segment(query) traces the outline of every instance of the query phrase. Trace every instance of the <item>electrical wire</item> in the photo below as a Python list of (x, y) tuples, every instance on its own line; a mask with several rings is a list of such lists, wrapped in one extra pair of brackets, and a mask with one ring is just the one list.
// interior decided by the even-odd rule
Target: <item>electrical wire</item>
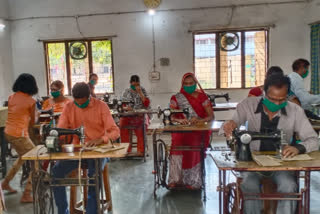
[[(262, 3), (243, 4), (229, 5), (225, 5), (197, 7), (183, 8), (163, 9), (159, 9), (158, 8), (157, 13), (162, 12), (175, 12), (192, 11), (220, 9), (226, 9), (234, 7), (247, 7), (264, 6), (277, 5), (298, 4), (306, 4), (310, 2), (310, 0), (289, 0), (287, 1), (276, 2)], [(134, 11), (127, 11), (95, 13), (88, 14), (70, 15), (48, 16), (36, 16), (17, 18), (4, 18), (4, 20), (9, 21), (20, 21), (25, 20), (44, 19), (65, 18), (85, 17), (98, 16), (109, 16), (116, 15), (135, 14), (146, 13), (146, 10), (138, 10)]]
[(85, 38), (85, 37), (80, 28), (79, 20), (79, 16), (75, 16), (76, 23), (79, 34), (84, 38)]
[(82, 152), (86, 149), (81, 148), (79, 154), (78, 172), (78, 177), (80, 192), (83, 197), (82, 202), (82, 213), (85, 214), (85, 210), (84, 197), (85, 197), (87, 196), (83, 196), (82, 182), (81, 171), (81, 166), (82, 156)]

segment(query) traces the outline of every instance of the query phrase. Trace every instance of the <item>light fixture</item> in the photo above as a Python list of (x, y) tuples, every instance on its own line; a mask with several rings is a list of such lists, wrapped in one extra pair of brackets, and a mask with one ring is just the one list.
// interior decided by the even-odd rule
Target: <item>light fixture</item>
[(4, 30), (4, 29), (6, 26), (3, 19), (0, 19), (0, 31)]
[(151, 16), (155, 15), (156, 11), (153, 9), (149, 9), (148, 12), (149, 15)]

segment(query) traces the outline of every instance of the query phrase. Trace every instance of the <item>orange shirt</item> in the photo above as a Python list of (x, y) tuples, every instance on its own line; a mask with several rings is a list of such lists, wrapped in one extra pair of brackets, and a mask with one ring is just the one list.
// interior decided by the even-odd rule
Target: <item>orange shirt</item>
[[(108, 139), (115, 140), (120, 137), (120, 131), (113, 119), (107, 104), (95, 98), (91, 97), (89, 105), (86, 108), (82, 109), (78, 107), (72, 102), (68, 102), (65, 106), (59, 120), (57, 127), (62, 128), (67, 128), (74, 129), (84, 125), (85, 131), (85, 141), (95, 140), (103, 137), (104, 143), (108, 143)], [(79, 139), (76, 135), (73, 139), (73, 144), (79, 144)]]
[(52, 108), (52, 107), (54, 108), (54, 112), (62, 112), (64, 107), (66, 103), (67, 103), (72, 99), (65, 98), (62, 102), (58, 102), (56, 103), (53, 98), (48, 98), (50, 99), (45, 100), (42, 106), (43, 110), (48, 110)]
[(35, 110), (34, 111), (36, 101), (32, 98), (32, 96), (21, 92), (17, 92), (15, 93), (9, 97), (8, 102), (8, 117), (6, 122), (5, 133), (11, 136), (18, 137), (29, 137), (28, 128), (29, 128), (29, 124), (32, 118), (33, 120), (35, 119), (30, 117), (33, 115)]

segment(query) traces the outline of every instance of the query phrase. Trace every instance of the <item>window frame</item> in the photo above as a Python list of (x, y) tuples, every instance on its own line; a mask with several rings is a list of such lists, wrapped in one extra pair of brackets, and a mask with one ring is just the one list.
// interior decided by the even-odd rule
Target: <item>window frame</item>
[[(216, 48), (216, 88), (207, 88), (203, 90), (225, 90), (246, 89), (250, 89), (258, 86), (249, 87), (245, 87), (245, 82), (246, 84), (245, 77), (245, 32), (258, 31), (265, 31), (266, 41), (266, 47), (267, 45), (266, 52), (266, 72), (269, 65), (270, 42), (269, 40), (270, 36), (270, 28), (268, 27), (266, 28), (242, 28), (236, 29), (238, 28), (228, 29), (211, 30), (205, 31), (194, 31), (192, 32), (193, 40), (192, 38), (193, 44), (193, 71), (194, 75), (196, 73), (195, 68), (195, 37), (196, 35), (207, 34), (216, 34), (215, 42)], [(219, 38), (219, 34), (225, 32), (233, 32), (235, 33), (240, 32), (241, 50), (240, 49), (241, 55), (241, 87), (229, 88), (221, 88), (220, 67), (220, 57)]]
[[(67, 80), (67, 84), (68, 92), (70, 92), (66, 95), (71, 95), (72, 87), (71, 88), (72, 83), (71, 78), (70, 64), (69, 49), (68, 43), (78, 41), (83, 42), (87, 42), (88, 46), (87, 45), (88, 56), (87, 54), (89, 66), (89, 75), (93, 73), (93, 69), (92, 50), (92, 42), (95, 41), (103, 41), (107, 40), (111, 42), (111, 54), (112, 76), (112, 92), (108, 93), (110, 94), (114, 94), (115, 92), (115, 88), (114, 81), (115, 83), (114, 68), (114, 59), (113, 46), (113, 42), (112, 37), (100, 37), (98, 38), (84, 38), (56, 40), (43, 40), (44, 52), (45, 62), (46, 72), (47, 94), (48, 96), (50, 93), (50, 83), (51, 81), (50, 76), (48, 48), (48, 44), (53, 43), (64, 43), (65, 47), (65, 54), (66, 58), (65, 60), (66, 64)], [(103, 95), (103, 93), (95, 93), (98, 95)]]

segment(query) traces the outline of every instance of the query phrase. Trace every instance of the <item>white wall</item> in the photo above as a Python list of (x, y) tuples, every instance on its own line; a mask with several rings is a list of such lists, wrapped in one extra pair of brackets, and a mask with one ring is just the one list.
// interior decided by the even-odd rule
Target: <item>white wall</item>
[[(309, 58), (309, 31), (308, 21), (318, 17), (310, 17), (309, 11), (318, 16), (318, 10), (306, 4), (298, 4), (270, 5), (265, 6), (237, 7), (234, 11), (232, 20), (230, 24), (231, 8), (171, 12), (158, 12), (154, 18), (156, 41), (156, 58), (169, 57), (171, 63), (169, 67), (162, 67), (158, 66), (157, 70), (161, 72), (161, 81), (152, 84), (148, 79), (148, 74), (152, 66), (152, 47), (151, 18), (145, 13), (84, 17), (79, 19), (81, 30), (86, 37), (116, 35), (113, 41), (115, 81), (115, 93), (119, 95), (128, 83), (130, 74), (137, 74), (141, 76), (142, 82), (151, 95), (154, 106), (161, 105), (166, 107), (171, 95), (179, 90), (182, 74), (193, 71), (193, 53), (192, 34), (188, 33), (188, 29), (212, 29), (223, 26), (234, 27), (245, 26), (249, 27), (253, 26), (276, 25), (270, 32), (270, 65), (280, 65), (287, 74), (291, 71), (290, 67), (293, 60), (300, 57)], [(37, 19), (15, 21), (11, 22), (13, 57), (13, 67), (15, 78), (24, 71), (35, 75), (39, 84), (41, 95), (46, 94), (46, 82), (43, 46), (37, 39), (44, 39), (77, 38), (81, 37), (76, 27), (75, 19), (71, 18)], [(145, 10), (141, 0), (94, 0), (88, 1), (66, 0), (47, 1), (31, 0), (12, 0), (10, 4), (10, 15), (12, 19), (35, 16), (70, 15), (93, 13)], [(162, 9), (200, 7), (219, 5), (224, 5), (232, 3), (256, 3), (267, 2), (262, 0), (249, 1), (243, 0), (239, 1), (223, 0), (216, 1), (202, 0), (194, 1), (188, 0), (163, 1)], [(228, 90), (231, 95), (232, 101), (239, 101), (247, 95), (247, 90)], [(309, 86), (309, 79), (305, 85)]]
[[(4, 30), (2, 32), (0, 29), (0, 88), (1, 86), (0, 95), (0, 105), (1, 107), (3, 102), (5, 99), (6, 101), (8, 96), (11, 91), (11, 85), (13, 81), (12, 62), (11, 42), (10, 31), (10, 23), (5, 21), (6, 26)], [(0, 0), (0, 19), (7, 18), (9, 14), (8, 13), (9, 9), (7, 0)]]

